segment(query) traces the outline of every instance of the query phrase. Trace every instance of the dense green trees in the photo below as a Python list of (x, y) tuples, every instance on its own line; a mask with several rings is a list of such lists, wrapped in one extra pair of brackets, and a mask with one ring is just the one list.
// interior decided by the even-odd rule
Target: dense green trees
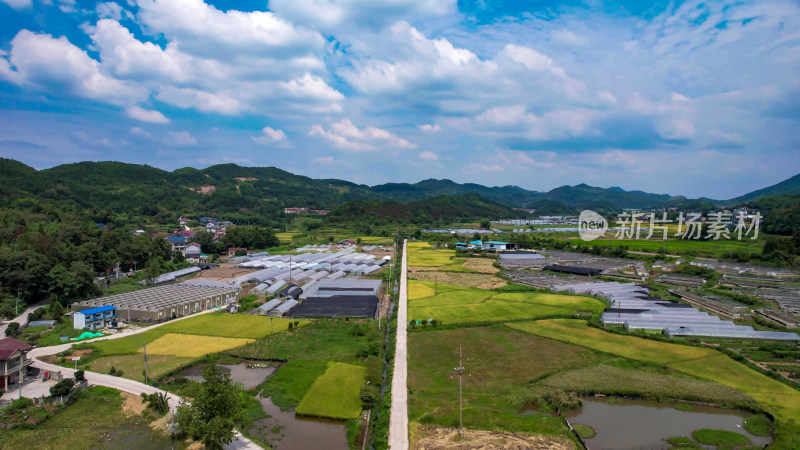
[(485, 199), (476, 194), (467, 194), (456, 196), (438, 196), (404, 204), (392, 201), (361, 201), (349, 203), (327, 215), (324, 219), (326, 223), (339, 225), (344, 224), (354, 225), (358, 224), (383, 225), (395, 224), (404, 225), (410, 225), (414, 224), (425, 225), (447, 224), (455, 221), (489, 217), (494, 218), (504, 218), (527, 217), (527, 213), (513, 209), (504, 205)]
[(229, 373), (216, 364), (216, 358), (211, 358), (210, 363), (202, 370), (203, 380), (191, 393), (192, 400), (191, 404), (184, 402), (178, 407), (175, 418), (181, 432), (196, 440), (200, 441), (209, 449), (222, 449), (224, 445), (232, 441), (234, 436), (234, 427), (244, 420), (244, 406), (242, 402), (241, 388), (231, 382)]

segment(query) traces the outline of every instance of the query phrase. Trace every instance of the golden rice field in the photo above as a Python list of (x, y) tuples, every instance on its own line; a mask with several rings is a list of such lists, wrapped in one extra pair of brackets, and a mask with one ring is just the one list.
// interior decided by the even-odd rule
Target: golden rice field
[[(171, 333), (167, 333), (151, 342), (147, 346), (148, 355), (164, 355), (193, 358), (203, 356), (207, 354), (220, 352), (244, 345), (254, 341), (254, 339), (220, 337), (216, 336), (206, 336)], [(141, 348), (138, 352), (143, 352)]]
[(648, 340), (636, 337), (612, 334), (599, 329), (589, 327), (585, 321), (568, 319), (553, 319), (530, 322), (509, 323), (510, 327), (537, 335), (635, 360), (660, 364), (685, 373), (732, 387), (745, 393), (758, 402), (761, 406), (781, 420), (800, 423), (800, 392), (749, 368), (712, 349)]

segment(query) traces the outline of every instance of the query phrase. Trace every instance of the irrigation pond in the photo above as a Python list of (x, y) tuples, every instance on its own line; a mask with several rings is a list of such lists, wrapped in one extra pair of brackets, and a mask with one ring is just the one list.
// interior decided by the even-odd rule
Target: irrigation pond
[(586, 397), (580, 410), (570, 412), (565, 415), (571, 424), (581, 424), (593, 428), (596, 432), (595, 436), (584, 441), (590, 450), (613, 448), (659, 448), (667, 444), (666, 439), (682, 436), (691, 436), (693, 431), (704, 428), (709, 429), (732, 431), (746, 436), (758, 447), (762, 447), (772, 442), (770, 436), (756, 436), (749, 433), (743, 428), (743, 422), (753, 414), (745, 411), (698, 405), (692, 405), (692, 410), (688, 411), (676, 409), (673, 405), (651, 401), (613, 398)]

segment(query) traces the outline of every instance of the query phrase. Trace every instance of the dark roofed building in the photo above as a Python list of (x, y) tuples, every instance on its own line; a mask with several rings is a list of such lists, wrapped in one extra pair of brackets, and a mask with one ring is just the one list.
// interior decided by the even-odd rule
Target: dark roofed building
[(361, 295), (335, 295), (324, 297), (310, 297), (306, 299), (299, 305), (292, 310), (291, 317), (361, 317), (374, 318), (376, 313), (378, 304), (378, 297), (373, 295), (369, 296)]
[(10, 385), (23, 382), (28, 367), (32, 361), (27, 358), (27, 352), (34, 347), (24, 342), (14, 338), (9, 337), (0, 340), (0, 385), (5, 393), (12, 389)]
[(602, 270), (598, 269), (582, 267), (559, 265), (549, 265), (542, 268), (545, 270), (561, 273), (577, 275), (590, 276), (597, 276), (601, 274)]

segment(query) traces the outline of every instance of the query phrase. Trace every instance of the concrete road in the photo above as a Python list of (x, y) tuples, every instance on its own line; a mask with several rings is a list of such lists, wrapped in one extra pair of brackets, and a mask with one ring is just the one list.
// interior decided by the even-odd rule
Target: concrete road
[(403, 255), (402, 260), (397, 323), (396, 346), (392, 384), (390, 418), (389, 447), (394, 450), (409, 449), (408, 420), (407, 358), (407, 326), (408, 322), (407, 315), (407, 241), (404, 241)]
[(26, 323), (28, 314), (32, 313), (36, 309), (48, 305), (48, 301), (42, 301), (28, 308), (15, 318), (9, 321), (4, 320), (2, 325), (0, 325), (0, 339), (6, 337), (5, 331), (9, 323), (14, 322), (19, 323), (20, 326)]
[[(137, 395), (144, 394), (163, 393), (167, 395), (170, 408), (173, 413), (180, 402), (180, 397), (146, 384), (124, 378), (89, 371), (85, 371), (85, 377), (90, 385), (106, 386)], [(29, 353), (29, 357), (33, 358), (32, 366), (41, 369), (54, 372), (59, 372), (66, 377), (73, 377), (74, 370), (69, 368), (46, 363), (37, 358), (55, 354), (70, 348), (74, 343), (61, 344), (63, 345), (37, 348), (32, 349)], [(252, 450), (262, 448), (236, 431), (235, 440), (224, 447), (228, 450)], [(156, 328), (163, 325), (198, 315), (193, 315), (160, 324), (133, 330), (129, 330), (113, 335), (95, 339), (91, 341), (123, 338)], [(197, 314), (207, 313), (214, 310), (208, 310)], [(79, 341), (82, 343), (90, 341)]]

